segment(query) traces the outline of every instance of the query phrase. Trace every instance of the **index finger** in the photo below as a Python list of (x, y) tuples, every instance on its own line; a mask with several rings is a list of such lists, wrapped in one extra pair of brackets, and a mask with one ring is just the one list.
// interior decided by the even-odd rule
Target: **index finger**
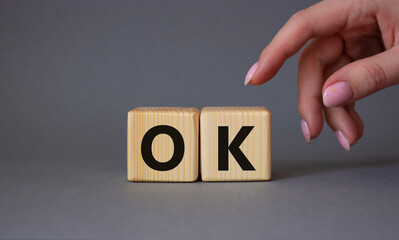
[(258, 67), (250, 80), (251, 85), (258, 85), (263, 83), (272, 78), (282, 66), (286, 59), (290, 57), (300, 50), (310, 38), (317, 38), (329, 36), (335, 34), (345, 27), (348, 20), (349, 13), (352, 8), (354, 1), (333, 1), (322, 1), (306, 9), (300, 11), (293, 15), (276, 35), (268, 46), (263, 51), (259, 59)]

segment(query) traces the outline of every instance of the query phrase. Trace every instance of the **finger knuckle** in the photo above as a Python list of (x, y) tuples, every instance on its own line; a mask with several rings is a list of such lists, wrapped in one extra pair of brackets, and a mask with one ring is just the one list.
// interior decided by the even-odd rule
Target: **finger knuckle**
[(360, 66), (360, 69), (361, 75), (365, 81), (367, 85), (368, 89), (378, 90), (383, 88), (386, 86), (387, 80), (386, 75), (383, 69), (378, 63), (373, 62), (369, 62)]
[(297, 12), (293, 15), (292, 16), (289, 20), (289, 21), (297, 23), (307, 23), (307, 20), (310, 13), (310, 9), (308, 8), (301, 10)]
[(312, 34), (313, 25), (312, 24), (310, 20), (309, 22), (309, 17), (312, 13), (310, 12), (312, 12), (311, 8), (306, 8), (295, 13), (289, 20), (290, 24), (294, 26), (298, 30), (296, 31), (301, 32), (304, 34)]
[(303, 9), (295, 13), (292, 17), (292, 19), (296, 20), (300, 20), (306, 18), (306, 17), (309, 13), (309, 8), (304, 8), (306, 9)]

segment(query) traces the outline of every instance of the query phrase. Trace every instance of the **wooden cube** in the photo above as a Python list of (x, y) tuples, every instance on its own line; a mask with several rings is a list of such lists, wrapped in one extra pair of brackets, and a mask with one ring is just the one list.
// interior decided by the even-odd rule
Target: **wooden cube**
[(270, 130), (270, 113), (265, 107), (207, 107), (202, 109), (200, 119), (200, 137), (201, 175), (203, 181), (249, 181), (270, 180), (271, 176), (271, 153)]
[(195, 108), (153, 108), (139, 107), (128, 112), (127, 145), (128, 180), (133, 181), (174, 182), (185, 182), (196, 181), (198, 177), (199, 152), (199, 110)]

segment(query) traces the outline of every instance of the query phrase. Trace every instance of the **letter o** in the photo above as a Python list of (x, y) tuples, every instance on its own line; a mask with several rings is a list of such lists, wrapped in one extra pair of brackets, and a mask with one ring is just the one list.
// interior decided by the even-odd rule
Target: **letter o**
[[(183, 158), (184, 154), (184, 141), (182, 136), (178, 130), (173, 127), (166, 125), (158, 125), (148, 130), (144, 136), (142, 140), (141, 147), (141, 152), (144, 162), (151, 168), (158, 171), (167, 171), (171, 170), (179, 165)], [(155, 137), (160, 134), (166, 134), (171, 137), (174, 144), (174, 151), (173, 155), (169, 161), (165, 162), (160, 162), (155, 159), (152, 153), (152, 144)]]

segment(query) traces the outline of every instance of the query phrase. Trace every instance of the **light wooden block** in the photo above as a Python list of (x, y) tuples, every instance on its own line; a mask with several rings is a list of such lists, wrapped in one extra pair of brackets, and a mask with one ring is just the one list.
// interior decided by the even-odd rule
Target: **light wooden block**
[[(271, 152), (270, 129), (270, 113), (265, 107), (207, 107), (202, 109), (200, 119), (201, 126), (200, 130), (201, 164), (201, 175), (203, 181), (253, 181), (270, 180), (271, 176)], [(232, 151), (239, 152), (235, 155), (240, 156), (240, 150), (248, 161), (239, 161), (233, 156)], [(235, 137), (241, 135), (241, 140)], [(234, 146), (231, 143), (236, 139)], [(226, 150), (226, 144), (230, 147)], [(251, 166), (244, 164), (249, 162)], [(224, 138), (219, 139), (221, 134)], [(244, 171), (241, 165), (244, 165)], [(228, 131), (228, 137), (226, 136)]]
[[(127, 143), (127, 150), (128, 180), (133, 181), (173, 182), (187, 182), (196, 181), (198, 177), (199, 152), (199, 110), (195, 108), (153, 108), (139, 107), (128, 112)], [(153, 138), (148, 140), (149, 133), (155, 129), (160, 129), (160, 126), (168, 126), (167, 129), (173, 128), (180, 133), (184, 144), (184, 151), (181, 157), (181, 161), (175, 168), (168, 170), (156, 170), (150, 167), (143, 159), (142, 144), (144, 138), (147, 133), (147, 138), (146, 143), (150, 142), (151, 151), (144, 151), (148, 156), (148, 152), (152, 152), (153, 158), (162, 165), (169, 164), (172, 160), (175, 153), (178, 154), (176, 146), (180, 141), (174, 141), (170, 135), (163, 133), (153, 134)]]

